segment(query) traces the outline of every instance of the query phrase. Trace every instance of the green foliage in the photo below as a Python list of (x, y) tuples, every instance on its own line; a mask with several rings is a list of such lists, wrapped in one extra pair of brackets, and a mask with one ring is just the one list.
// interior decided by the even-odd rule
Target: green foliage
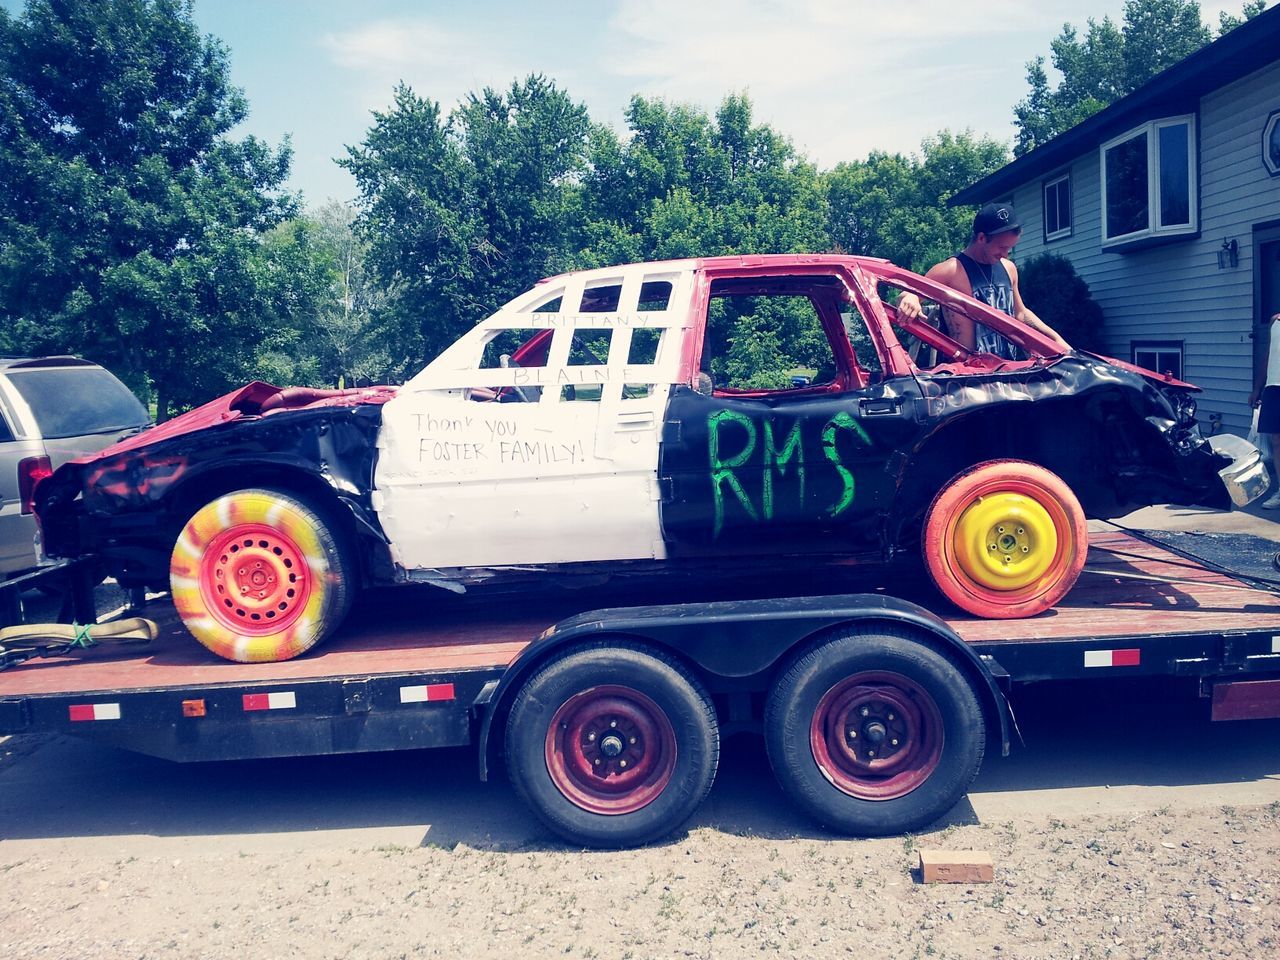
[[(1028, 96), (1015, 106), (1016, 145), (1013, 152), (1019, 157), (1116, 101), (1210, 42), (1214, 35), (1202, 24), (1199, 0), (1127, 0), (1119, 27), (1107, 16), (1099, 23), (1090, 17), (1083, 37), (1072, 24), (1065, 24), (1061, 34), (1051, 42), (1050, 62), (1062, 77), (1055, 88), (1050, 89), (1043, 56), (1027, 63)], [(1248, 0), (1240, 18), (1221, 14), (1219, 35), (1258, 15), (1265, 7), (1265, 0)]]
[(1101, 349), (1102, 311), (1092, 298), (1087, 284), (1079, 277), (1070, 261), (1064, 257), (1045, 253), (1032, 258), (1019, 266), (1019, 286), (1023, 297), (1041, 319), (1058, 332), (1075, 348), (1095, 351)]
[(856, 254), (882, 257), (920, 272), (955, 253), (969, 241), (973, 217), (973, 208), (948, 208), (947, 201), (953, 193), (1002, 167), (1009, 159), (1005, 146), (989, 138), (975, 138), (969, 131), (957, 134), (945, 130), (923, 141), (921, 157), (874, 152), (864, 161), (839, 164), (824, 177), (827, 190), (829, 235), (836, 248)]
[(292, 303), (258, 243), (260, 235), (293, 213), (294, 199), (275, 192), (288, 173), (289, 145), (274, 151), (251, 136), (235, 142), (227, 134), (246, 114), (245, 98), (230, 84), (226, 49), (197, 29), (183, 0), (123, 0), (108, 4), (30, 0), (20, 17), (0, 14), (0, 240), (0, 351), (30, 353), (76, 350), (115, 369), (142, 397), (153, 394), (161, 419), (173, 408), (200, 402), (253, 372), (255, 345), (272, 339), (276, 322), (290, 317)]
[(350, 148), (342, 164), (354, 174), (360, 193), (357, 231), (368, 245), (367, 264), (388, 295), (376, 323), (382, 342), (394, 346), (392, 375), (410, 375), (472, 324), (541, 277), (564, 270), (579, 218), (579, 185), (586, 170), (587, 143), (591, 128), (585, 109), (544, 77), (532, 76), (501, 93), (488, 89), (468, 97), (446, 120), (436, 103), (419, 97), (403, 84), (397, 90), (392, 108), (378, 114), (362, 145)]

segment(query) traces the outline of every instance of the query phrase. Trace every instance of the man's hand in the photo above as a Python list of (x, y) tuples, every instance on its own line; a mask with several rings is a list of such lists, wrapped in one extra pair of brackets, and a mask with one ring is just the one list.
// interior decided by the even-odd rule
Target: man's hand
[(909, 292), (903, 292), (897, 301), (896, 308), (900, 317), (907, 319), (918, 319), (924, 314), (919, 296)]

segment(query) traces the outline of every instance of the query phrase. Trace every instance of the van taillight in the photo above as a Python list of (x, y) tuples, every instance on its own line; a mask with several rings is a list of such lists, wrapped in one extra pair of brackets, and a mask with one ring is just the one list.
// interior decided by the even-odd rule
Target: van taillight
[(23, 458), (18, 465), (19, 492), (21, 504), (21, 514), (28, 515), (34, 513), (34, 498), (37, 487), (41, 481), (52, 475), (51, 461), (48, 456)]

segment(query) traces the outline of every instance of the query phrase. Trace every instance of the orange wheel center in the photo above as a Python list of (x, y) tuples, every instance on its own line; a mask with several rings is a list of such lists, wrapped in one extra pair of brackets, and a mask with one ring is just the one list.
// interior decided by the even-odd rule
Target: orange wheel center
[(211, 612), (224, 625), (240, 633), (258, 634), (276, 632), (292, 624), (304, 609), (311, 585), (310, 569), (301, 551), (291, 538), (265, 525), (243, 524), (222, 533), (207, 548), (200, 563), (200, 586)]

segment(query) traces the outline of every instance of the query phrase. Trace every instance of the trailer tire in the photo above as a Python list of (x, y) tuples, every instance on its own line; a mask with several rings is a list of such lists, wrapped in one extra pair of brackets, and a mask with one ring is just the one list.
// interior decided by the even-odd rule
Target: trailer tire
[(660, 653), (626, 644), (600, 644), (573, 650), (542, 666), (516, 693), (506, 725), (506, 764), (517, 793), (552, 831), (578, 845), (615, 848), (640, 845), (671, 833), (703, 802), (714, 780), (719, 755), (719, 734), (715, 711), (704, 688), (682, 665)]
[(931, 579), (946, 598), (966, 612), (983, 618), (1000, 619), (1029, 617), (1050, 609), (1066, 595), (1078, 578), (1087, 558), (1088, 538), (1085, 515), (1070, 487), (1058, 476), (1037, 464), (1016, 460), (996, 460), (977, 464), (953, 478), (934, 498), (925, 516), (921, 549)]
[(189, 632), (204, 646), (222, 658), (242, 662), (285, 661), (306, 652), (332, 632), (346, 616), (353, 596), (352, 567), (343, 534), (317, 509), (295, 496), (271, 489), (244, 489), (227, 493), (200, 508), (183, 527), (172, 552), (170, 584), (175, 606)]
[(980, 767), (986, 743), (982, 708), (970, 681), (950, 659), (908, 633), (879, 626), (849, 630), (809, 649), (784, 670), (770, 691), (764, 718), (766, 746), (775, 777), (791, 799), (818, 822), (836, 831), (865, 836), (887, 835), (919, 829), (946, 813), (961, 799)]

